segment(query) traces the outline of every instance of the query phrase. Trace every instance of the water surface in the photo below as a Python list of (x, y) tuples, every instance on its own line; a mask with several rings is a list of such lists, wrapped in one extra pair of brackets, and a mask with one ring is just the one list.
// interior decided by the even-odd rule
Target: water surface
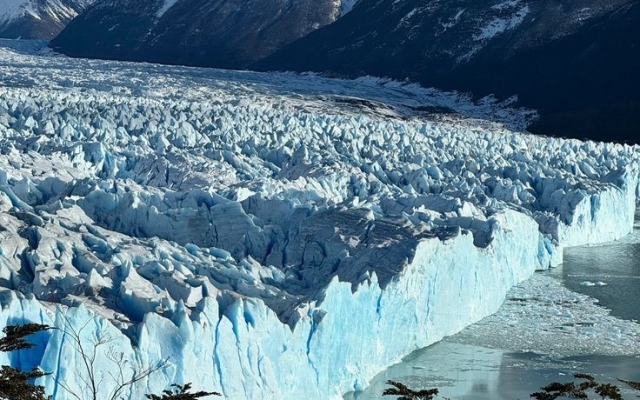
[[(439, 398), (447, 397), (458, 400), (498, 400), (529, 399), (531, 393), (552, 382), (568, 382), (573, 380), (572, 375), (577, 372), (586, 372), (595, 376), (598, 381), (615, 383), (618, 377), (629, 380), (640, 380), (640, 358), (635, 356), (605, 356), (569, 357), (557, 359), (544, 355), (532, 353), (517, 353), (444, 341), (413, 353), (401, 363), (391, 367), (376, 377), (369, 388), (363, 392), (351, 393), (344, 397), (348, 400), (372, 400), (393, 399), (393, 397), (380, 395), (387, 386), (386, 380), (397, 380), (414, 389), (439, 388)], [(624, 397), (633, 398), (635, 391), (624, 388)]]
[(388, 380), (397, 380), (415, 389), (438, 388), (441, 396), (459, 400), (501, 400), (528, 399), (532, 393), (548, 383), (572, 381), (573, 373), (588, 373), (594, 375), (598, 381), (619, 384), (625, 399), (637, 398), (638, 393), (617, 382), (616, 378), (640, 381), (640, 326), (634, 321), (640, 321), (640, 230), (637, 224), (634, 232), (623, 240), (599, 245), (565, 249), (563, 265), (548, 272), (539, 273), (511, 294), (499, 312), (451, 337), (408, 356), (400, 363), (389, 368), (374, 378), (366, 391), (345, 395), (346, 400), (394, 399), (381, 396)]
[(598, 299), (602, 306), (611, 310), (612, 315), (625, 319), (640, 321), (640, 243), (613, 242), (606, 245), (579, 247), (565, 249), (563, 265), (549, 272), (562, 280), (564, 285), (571, 290)]

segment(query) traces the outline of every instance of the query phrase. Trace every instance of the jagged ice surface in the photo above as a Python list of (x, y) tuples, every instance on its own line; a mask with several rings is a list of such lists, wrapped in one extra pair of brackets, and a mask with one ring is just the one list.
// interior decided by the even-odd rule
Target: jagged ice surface
[[(533, 114), (485, 101), (473, 105), (459, 95), (369, 79), (342, 81), (285, 74), (261, 74), (70, 59), (39, 53), (37, 44), (3, 41), (0, 47), (0, 255), (0, 325), (33, 321), (79, 330), (83, 344), (107, 337), (108, 342), (95, 357), (104, 395), (115, 385), (109, 374), (114, 348), (128, 361), (125, 375), (168, 358), (168, 366), (131, 388), (130, 399), (163, 390), (171, 383), (197, 382), (198, 389), (221, 391), (228, 399), (337, 398), (347, 391), (362, 389), (376, 373), (416, 349), (435, 342), (496, 311), (513, 285), (560, 261), (562, 246), (616, 240), (632, 230), (638, 180), (637, 147), (537, 137), (510, 132)], [(0, 360), (24, 367), (38, 365), (53, 374), (40, 380), (56, 400), (72, 398), (54, 379), (63, 380), (69, 387), (82, 388), (81, 361), (64, 328), (39, 335), (37, 348)]]

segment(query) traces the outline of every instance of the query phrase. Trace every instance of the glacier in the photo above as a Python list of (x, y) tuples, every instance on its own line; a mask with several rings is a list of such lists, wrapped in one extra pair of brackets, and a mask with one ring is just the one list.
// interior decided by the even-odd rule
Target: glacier
[(0, 362), (26, 368), (37, 366), (52, 373), (39, 381), (56, 400), (74, 399), (67, 386), (84, 399), (86, 373), (71, 331), (88, 350), (98, 343), (94, 366), (105, 400), (117, 384), (112, 370), (120, 359), (124, 378), (166, 360), (166, 366), (127, 389), (126, 397), (135, 399), (164, 390), (172, 383), (194, 382), (194, 389), (220, 391), (227, 399), (338, 399), (346, 392), (364, 389), (375, 374), (417, 349), (436, 342), (497, 311), (509, 290), (538, 271), (561, 263), (563, 247), (617, 240), (632, 231), (638, 188), (638, 146), (539, 137), (519, 132), (536, 113), (486, 99), (475, 103), (463, 95), (370, 78), (346, 81), (294, 74), (268, 74), (64, 58), (46, 51), (41, 43), (0, 40), (0, 326), (34, 321), (61, 328), (35, 336), (36, 349), (0, 355)]

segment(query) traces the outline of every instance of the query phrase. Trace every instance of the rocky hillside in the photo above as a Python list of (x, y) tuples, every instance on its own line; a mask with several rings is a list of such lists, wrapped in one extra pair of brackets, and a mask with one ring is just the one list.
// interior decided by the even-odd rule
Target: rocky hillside
[(109, 0), (101, 2), (74, 20), (52, 43), (55, 49), (72, 56), (159, 62), (163, 63), (221, 67), (226, 68), (243, 68), (255, 61), (265, 57), (284, 46), (314, 30), (333, 22), (352, 7), (354, 1), (326, 0), (162, 0)]

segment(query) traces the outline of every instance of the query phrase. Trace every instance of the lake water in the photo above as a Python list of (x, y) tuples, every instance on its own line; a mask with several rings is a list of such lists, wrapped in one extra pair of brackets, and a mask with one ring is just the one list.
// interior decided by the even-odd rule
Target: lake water
[[(598, 381), (616, 383), (616, 378), (640, 381), (640, 313), (640, 230), (637, 225), (634, 233), (620, 241), (603, 245), (578, 247), (565, 250), (563, 266), (539, 274), (510, 292), (503, 306), (497, 314), (469, 327), (458, 334), (408, 356), (401, 363), (391, 367), (374, 378), (366, 391), (345, 395), (346, 400), (380, 400), (394, 398), (381, 396), (388, 380), (400, 381), (414, 388), (439, 388), (440, 396), (460, 400), (499, 400), (528, 399), (529, 395), (548, 383), (572, 381), (572, 374), (581, 372), (595, 375)], [(637, 398), (635, 392), (620, 384), (625, 399)]]
[[(401, 363), (391, 367), (376, 377), (369, 388), (363, 392), (347, 394), (344, 398), (351, 400), (394, 399), (380, 394), (389, 386), (384, 383), (388, 380), (394, 380), (402, 382), (413, 388), (439, 388), (439, 398), (447, 397), (458, 400), (499, 400), (528, 399), (530, 394), (539, 390), (539, 388), (554, 381), (563, 382), (572, 381), (572, 374), (578, 372), (587, 372), (595, 376), (598, 381), (614, 382), (617, 377), (629, 380), (640, 380), (640, 358), (632, 356), (588, 356), (555, 358), (540, 354), (507, 352), (502, 350), (442, 341), (428, 348), (413, 353)], [(629, 389), (624, 389), (625, 398), (634, 398), (634, 392)]]
[(551, 274), (561, 279), (566, 287), (573, 291), (579, 292), (598, 299), (601, 305), (611, 310), (611, 314), (626, 319), (640, 321), (640, 243), (623, 243), (610, 244), (605, 246), (594, 246), (566, 249), (564, 255), (564, 261), (563, 265), (550, 271)]

